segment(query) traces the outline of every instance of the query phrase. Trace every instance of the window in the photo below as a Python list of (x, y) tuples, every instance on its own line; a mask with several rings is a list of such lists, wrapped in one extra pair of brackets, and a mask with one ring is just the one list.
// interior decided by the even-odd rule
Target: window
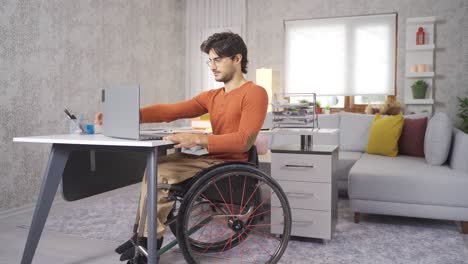
[[(314, 92), (318, 95), (323, 106), (340, 107), (345, 100), (345, 96), (354, 96), (353, 103), (358, 104), (377, 103), (385, 100), (385, 95), (395, 95), (395, 62), (396, 14), (348, 17), (291, 21), (285, 21), (285, 88), (288, 93), (307, 93)], [(337, 105), (333, 102), (342, 102)]]
[(354, 96), (354, 104), (378, 104), (384, 102), (386, 98), (386, 96), (382, 95), (373, 95), (368, 96)]

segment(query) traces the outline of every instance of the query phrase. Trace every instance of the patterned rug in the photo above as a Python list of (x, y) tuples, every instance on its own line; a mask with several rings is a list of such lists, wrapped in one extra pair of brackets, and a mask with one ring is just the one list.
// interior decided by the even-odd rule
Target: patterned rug
[[(377, 263), (381, 264), (410, 263), (445, 263), (449, 264), (468, 263), (468, 252), (457, 226), (454, 222), (424, 219), (388, 216), (368, 215), (363, 218), (360, 224), (354, 224), (348, 199), (339, 199), (339, 219), (333, 239), (325, 244), (318, 240), (304, 239), (292, 239), (280, 263)], [(115, 191), (102, 197), (94, 198), (88, 201), (84, 200), (72, 203), (62, 203), (66, 208), (50, 215), (46, 224), (46, 229), (58, 232), (86, 238), (114, 241), (118, 244), (128, 239), (132, 228), (138, 201), (138, 186), (136, 185)], [(164, 240), (171, 241), (170, 230)], [(181, 252), (176, 246), (173, 252)]]

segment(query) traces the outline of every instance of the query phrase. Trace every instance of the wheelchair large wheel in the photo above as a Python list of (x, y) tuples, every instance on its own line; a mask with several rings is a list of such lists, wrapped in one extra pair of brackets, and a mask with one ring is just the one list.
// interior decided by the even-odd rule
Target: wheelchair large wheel
[[(226, 242), (229, 242), (232, 247), (236, 246), (240, 242), (240, 237), (235, 237), (231, 239), (227, 238), (223, 240), (217, 241), (210, 243), (206, 243), (203, 237), (200, 241), (195, 237), (190, 237), (189, 240), (191, 244), (191, 248), (196, 251), (205, 253), (208, 252), (219, 252), (224, 250)], [(219, 212), (224, 213), (228, 212), (229, 209), (220, 204), (216, 207), (206, 202), (202, 203), (204, 202), (196, 204), (198, 205), (190, 208), (195, 211), (190, 215), (198, 215), (197, 219), (192, 219), (192, 221), (201, 221), (204, 215), (214, 214)], [(256, 208), (260, 204), (261, 200), (261, 193), (256, 191), (254, 195), (247, 205), (243, 209), (243, 214), (247, 214)], [(259, 220), (263, 219), (265, 217), (262, 215), (249, 218), (246, 221), (248, 225), (253, 225)], [(177, 221), (172, 221), (169, 226), (172, 233), (177, 237)], [(177, 215), (178, 211), (175, 203), (173, 209), (168, 216), (168, 219), (174, 219)], [(240, 210), (239, 206), (234, 205), (236, 211), (239, 212)], [(251, 231), (246, 229), (245, 235)], [(225, 211), (217, 211), (222, 209)]]
[[(188, 263), (217, 263), (222, 262), (239, 263), (243, 262), (262, 263), (276, 263), (281, 258), (288, 244), (291, 228), (291, 214), (288, 202), (284, 193), (279, 185), (270, 177), (254, 167), (243, 164), (229, 164), (215, 168), (202, 175), (188, 191), (179, 209), (179, 214), (177, 220), (177, 236), (180, 247)], [(272, 223), (270, 216), (272, 213), (277, 216)], [(271, 206), (271, 201), (275, 201), (275, 207)]]

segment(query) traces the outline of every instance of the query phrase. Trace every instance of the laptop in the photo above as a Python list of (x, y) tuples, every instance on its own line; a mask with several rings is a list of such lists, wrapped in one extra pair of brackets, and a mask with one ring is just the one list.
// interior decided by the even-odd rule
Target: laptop
[(104, 117), (103, 128), (103, 134), (106, 136), (126, 139), (143, 140), (162, 140), (163, 137), (168, 135), (170, 133), (163, 133), (155, 132), (142, 134), (140, 130), (139, 116), (140, 104), (140, 86), (136, 83), (135, 85), (112, 87), (106, 89), (102, 91), (102, 100), (104, 107), (103, 113)]

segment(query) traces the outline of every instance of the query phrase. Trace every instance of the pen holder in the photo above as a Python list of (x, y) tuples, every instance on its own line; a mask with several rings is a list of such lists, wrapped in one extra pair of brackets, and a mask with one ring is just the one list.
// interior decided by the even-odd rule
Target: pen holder
[(68, 119), (69, 126), (69, 133), (72, 134), (94, 134), (94, 124), (88, 124), (88, 120), (86, 119)]
[(69, 119), (67, 120), (68, 124), (68, 133), (71, 134), (81, 134), (81, 132), (82, 132), (80, 127), (79, 120), (77, 119)]

